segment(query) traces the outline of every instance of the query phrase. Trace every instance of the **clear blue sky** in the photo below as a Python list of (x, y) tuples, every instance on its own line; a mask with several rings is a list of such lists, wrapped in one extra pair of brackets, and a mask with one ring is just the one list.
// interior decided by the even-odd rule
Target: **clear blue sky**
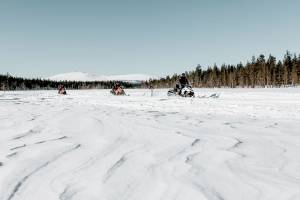
[(11, 74), (29, 77), (45, 77), (60, 73), (75, 71), (81, 71), (99, 74), (117, 74), (140, 73), (159, 75), (166, 75), (193, 69), (198, 63), (205, 67), (209, 65), (226, 63), (235, 64), (241, 61), (246, 62), (254, 55), (271, 53), (281, 58), (285, 51), (289, 50), (293, 53), (300, 53), (300, 0), (294, 0), (161, 0), (80, 0), (0, 0), (0, 73), (10, 72)]

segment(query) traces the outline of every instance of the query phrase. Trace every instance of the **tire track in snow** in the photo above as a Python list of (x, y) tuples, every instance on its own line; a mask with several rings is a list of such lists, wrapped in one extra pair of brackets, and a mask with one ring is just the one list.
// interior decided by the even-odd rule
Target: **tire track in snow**
[[(97, 152), (93, 155), (87, 160), (83, 162), (83, 163), (73, 170), (73, 173), (77, 173), (80, 171), (82, 171), (87, 170), (100, 160), (102, 160), (107, 157), (116, 152), (121, 148), (122, 148), (122, 145), (126, 144), (126, 142), (129, 138), (129, 136), (127, 132), (124, 132), (115, 139), (107, 146), (102, 150), (99, 152)], [(106, 118), (101, 120), (93, 116), (92, 115), (92, 119), (96, 120), (99, 124), (103, 125), (105, 124), (107, 125), (107, 120)], [(107, 127), (110, 127), (117, 130), (126, 130), (126, 127), (123, 123), (118, 125), (121, 127), (117, 128), (115, 127), (110, 124), (111, 125)], [(104, 113), (106, 113), (108, 112), (103, 109), (101, 109), (97, 108), (98, 113), (100, 111)], [(125, 155), (135, 150), (133, 150), (129, 152), (124, 154)], [(123, 121), (118, 121), (121, 122)]]
[(194, 139), (192, 143), (191, 143), (186, 147), (185, 147), (174, 155), (173, 155), (167, 159), (169, 160), (167, 161), (170, 161), (187, 152), (197, 145), (197, 144), (201, 142), (202, 141), (198, 138), (196, 139)]
[(222, 195), (213, 188), (212, 188), (208, 186), (202, 185), (196, 182), (193, 182), (192, 184), (199, 189), (206, 198), (210, 200), (226, 200)]
[(5, 156), (8, 158), (10, 158), (15, 156), (19, 153), (18, 152), (14, 152)]
[(49, 165), (50, 164), (57, 160), (66, 154), (81, 147), (81, 146), (79, 143), (71, 148), (59, 154), (53, 158), (54, 159), (49, 160), (38, 167), (26, 175), (15, 185), (13, 190), (9, 195), (7, 199), (8, 200), (12, 200), (15, 196), (18, 191), (19, 191), (26, 181), (28, 181), (29, 178)]
[(228, 151), (233, 152), (244, 158), (246, 157), (246, 154), (238, 152), (238, 149), (244, 142), (239, 139), (240, 138), (235, 138), (235, 139), (237, 142), (232, 146), (227, 149)]
[(128, 159), (128, 155), (134, 152), (139, 149), (141, 148), (136, 148), (138, 149), (134, 149), (124, 154), (108, 169), (104, 178), (103, 183), (106, 183), (114, 173), (114, 172), (122, 166)]
[(22, 139), (29, 136), (41, 133), (41, 129), (39, 128), (35, 128), (37, 129), (31, 129), (25, 133), (17, 136), (12, 139), (13, 140), (17, 140)]
[(27, 146), (26, 144), (22, 144), (24, 145), (14, 147), (10, 149), (12, 151), (18, 149), (23, 148)]
[(119, 160), (112, 165), (107, 171), (104, 179), (103, 182), (106, 183), (116, 170), (121, 167), (126, 160), (126, 157), (124, 156), (122, 156)]
[(61, 140), (69, 138), (67, 136), (63, 136), (61, 137), (52, 139), (39, 141), (34, 143), (35, 144), (40, 144), (48, 142)]
[(70, 186), (67, 186), (59, 196), (59, 199), (62, 200), (68, 200), (72, 198), (77, 192), (76, 191), (70, 192)]

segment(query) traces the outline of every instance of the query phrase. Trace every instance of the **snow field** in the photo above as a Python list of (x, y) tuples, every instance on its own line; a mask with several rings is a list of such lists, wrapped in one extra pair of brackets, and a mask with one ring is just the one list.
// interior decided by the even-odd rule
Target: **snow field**
[[(188, 200), (242, 200), (265, 199), (271, 200), (300, 199), (300, 88), (283, 88), (279, 89), (195, 89), (197, 98), (188, 98), (166, 97), (167, 90), (155, 90), (152, 98), (150, 90), (127, 90), (128, 96), (119, 97), (110, 95), (108, 90), (91, 90), (69, 91), (67, 96), (58, 96), (55, 91), (1, 92), (0, 98), (0, 200), (40, 200), (69, 199), (142, 200), (169, 199)], [(208, 98), (212, 94), (218, 94), (219, 98)]]

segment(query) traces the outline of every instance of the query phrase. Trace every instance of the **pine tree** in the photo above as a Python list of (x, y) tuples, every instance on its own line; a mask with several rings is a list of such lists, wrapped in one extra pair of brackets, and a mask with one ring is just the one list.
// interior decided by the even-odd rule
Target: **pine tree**
[(292, 70), (291, 75), (292, 85), (294, 85), (298, 84), (298, 79), (299, 81), (298, 74), (298, 60), (296, 55), (295, 54), (292, 60)]
[(269, 88), (270, 85), (274, 85), (275, 83), (275, 76), (276, 76), (275, 72), (276, 62), (276, 58), (273, 56), (271, 55), (270, 54), (266, 64), (266, 84)]

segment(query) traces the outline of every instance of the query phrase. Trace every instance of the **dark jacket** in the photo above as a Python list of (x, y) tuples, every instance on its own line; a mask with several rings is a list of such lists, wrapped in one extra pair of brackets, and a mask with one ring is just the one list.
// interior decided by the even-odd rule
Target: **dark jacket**
[(189, 85), (189, 82), (187, 78), (185, 77), (187, 76), (182, 76), (179, 78), (179, 82), (181, 86), (188, 85)]

